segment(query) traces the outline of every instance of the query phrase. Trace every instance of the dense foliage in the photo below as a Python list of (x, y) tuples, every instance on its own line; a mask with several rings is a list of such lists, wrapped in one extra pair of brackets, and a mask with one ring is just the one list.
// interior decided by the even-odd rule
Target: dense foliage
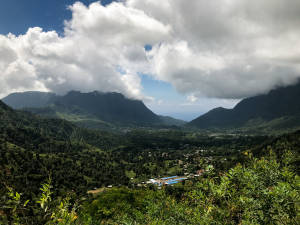
[[(95, 223), (102, 221), (109, 223), (120, 224), (133, 224), (136, 222), (139, 224), (296, 224), (299, 219), (299, 177), (288, 168), (288, 164), (280, 165), (276, 160), (271, 158), (267, 159), (251, 159), (247, 166), (238, 165), (228, 171), (221, 176), (209, 176), (200, 180), (194, 184), (187, 183), (182, 187), (174, 187), (173, 190), (166, 189), (159, 191), (131, 190), (117, 189), (109, 191), (100, 195), (90, 202), (86, 203), (83, 207), (83, 215), (89, 215)], [(176, 192), (176, 188), (183, 188), (183, 192), (179, 198), (174, 196)], [(288, 157), (284, 160), (293, 160)]]
[[(246, 155), (250, 154), (247, 165), (239, 164), (221, 175), (217, 175), (214, 171), (209, 171), (200, 180), (161, 189), (131, 189), (123, 187), (104, 190), (96, 196), (90, 197), (79, 205), (75, 203), (71, 207), (69, 198), (61, 200), (57, 199), (51, 201), (51, 192), (49, 183), (42, 186), (42, 195), (37, 202), (40, 207), (34, 214), (35, 218), (50, 224), (296, 224), (299, 220), (299, 201), (300, 179), (289, 165), (294, 159), (294, 152), (285, 152), (280, 164), (276, 159), (276, 155), (271, 152), (270, 156), (260, 159), (252, 158), (251, 153), (245, 152)], [(7, 210), (2, 212), (4, 216), (2, 221), (14, 221), (14, 225), (29, 221), (25, 214), (27, 203), (22, 200), (19, 194), (9, 190), (8, 194), (4, 199), (3, 207)]]
[[(26, 113), (15, 111), (0, 102), (0, 224), (209, 224), (296, 224), (299, 219), (299, 171), (300, 131), (279, 137), (223, 135), (206, 135), (201, 133), (178, 130), (162, 129), (133, 130), (123, 134), (117, 134), (81, 129), (66, 121), (55, 119), (46, 119)], [(160, 189), (152, 185), (146, 185), (142, 183), (150, 178), (171, 175), (192, 174), (201, 169), (205, 170), (202, 176), (189, 179), (182, 183)], [(94, 194), (87, 194), (87, 191), (97, 188)]]

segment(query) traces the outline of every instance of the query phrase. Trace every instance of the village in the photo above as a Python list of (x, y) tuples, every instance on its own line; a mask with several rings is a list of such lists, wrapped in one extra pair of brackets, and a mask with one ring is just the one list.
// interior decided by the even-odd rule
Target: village
[[(204, 174), (214, 168), (212, 164), (213, 157), (209, 156), (202, 156), (207, 153), (211, 150), (200, 148), (195, 148), (193, 153), (185, 153), (182, 158), (177, 160), (173, 161), (173, 167), (179, 167), (181, 171), (174, 171), (173, 175), (169, 171), (165, 174), (166, 176), (153, 177), (146, 179), (137, 178), (134, 172), (128, 170), (127, 176), (130, 180), (128, 185), (133, 188), (144, 188), (152, 186), (156, 187), (158, 189), (162, 189), (163, 187), (177, 185), (175, 184), (183, 183), (188, 180), (192, 180), (199, 179)], [(94, 189), (87, 192), (90, 194), (96, 194), (112, 188), (123, 186), (120, 184), (110, 184), (100, 188), (95, 187)], [(205, 169), (196, 169), (195, 166), (202, 160), (206, 164)], [(161, 152), (161, 157), (165, 159), (172, 157), (169, 152)], [(154, 152), (150, 151), (146, 153), (149, 158), (153, 157)], [(182, 145), (181, 148), (186, 149), (192, 146), (186, 145)]]
[[(202, 175), (209, 170), (210, 170), (213, 168), (211, 164), (207, 169), (203, 170), (205, 169), (198, 170), (195, 174), (191, 174), (185, 173), (184, 176), (178, 176), (176, 175), (168, 177), (156, 178), (152, 178), (147, 181), (135, 184), (134, 186), (139, 187), (146, 187), (149, 185), (153, 185), (157, 186), (158, 189), (160, 189), (165, 186), (172, 186), (178, 183), (182, 182), (186, 180), (198, 178)], [(104, 191), (107, 189), (113, 188), (113, 185), (108, 185), (107, 187), (99, 188), (94, 188), (94, 190), (91, 190), (86, 193), (90, 194), (97, 194)]]
[[(204, 174), (204, 173), (209, 171), (214, 168), (212, 167), (214, 166), (210, 165), (205, 169), (201, 169), (196, 171), (196, 173), (184, 173), (184, 175), (183, 176), (179, 176), (175, 175), (173, 176), (156, 178), (152, 178), (145, 182), (142, 182), (135, 185), (138, 187), (145, 187), (148, 185), (153, 185), (158, 186), (158, 189), (160, 189), (164, 186), (172, 186), (178, 183), (182, 182), (186, 180), (198, 178)], [(111, 186), (112, 185), (108, 186), (111, 187)]]

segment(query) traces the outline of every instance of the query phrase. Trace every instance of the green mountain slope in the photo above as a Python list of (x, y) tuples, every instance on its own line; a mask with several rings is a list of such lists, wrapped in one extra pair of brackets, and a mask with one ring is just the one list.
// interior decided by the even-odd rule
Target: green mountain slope
[(91, 145), (104, 149), (110, 148), (118, 143), (120, 143), (121, 139), (118, 135), (114, 135), (104, 132), (96, 132), (78, 127), (68, 121), (54, 118), (43, 118), (39, 116), (36, 116), (28, 112), (18, 111), (13, 110), (1, 101), (0, 102), (0, 139), (4, 140), (25, 149), (34, 149), (39, 152), (50, 151), (56, 152), (64, 148), (64, 152), (67, 149), (72, 149), (74, 150)]
[(204, 129), (213, 128), (223, 129), (238, 128), (242, 128), (246, 130), (279, 129), (295, 129), (300, 127), (300, 83), (292, 86), (283, 87), (273, 90), (266, 94), (244, 99), (240, 102), (232, 109), (218, 108), (214, 109), (190, 122), (187, 125)]
[(159, 117), (146, 107), (142, 101), (129, 99), (118, 93), (101, 93), (96, 91), (89, 93), (83, 93), (75, 91), (70, 91), (67, 95), (55, 98), (52, 102), (58, 105), (62, 105), (68, 107), (77, 107), (82, 110), (96, 117), (101, 120), (113, 123), (120, 123), (125, 124), (130, 123), (144, 125), (150, 124), (159, 123), (160, 121)]
[(15, 93), (10, 95), (3, 99), (4, 102), (15, 109), (23, 108), (36, 114), (53, 117), (66, 119), (84, 127), (95, 128), (100, 128), (111, 127), (114, 125), (120, 125), (147, 126), (164, 123), (163, 122), (160, 117), (147, 108), (142, 101), (129, 99), (118, 93), (103, 93), (95, 91), (88, 93), (83, 93), (76, 91), (72, 91), (63, 96), (59, 96), (49, 93), (33, 92)]
[(175, 118), (169, 116), (165, 116), (159, 115), (160, 118), (163, 124), (164, 123), (165, 125), (174, 126), (183, 126), (187, 122), (179, 119), (175, 119)]
[[(126, 144), (124, 136), (105, 132), (95, 131), (80, 128), (65, 120), (50, 118), (43, 118), (24, 111), (15, 111), (0, 101), (0, 205), (4, 193), (7, 187), (13, 187), (18, 191), (22, 192), (26, 198), (33, 198), (38, 191), (41, 183), (51, 177), (53, 180), (53, 186), (56, 190), (55, 195), (65, 193), (66, 190), (75, 190), (82, 193), (96, 186), (107, 185), (111, 184), (111, 180), (115, 180), (122, 184), (127, 184), (128, 180), (119, 164), (113, 162), (118, 162), (120, 158), (109, 152)], [(0, 208), (0, 219), (1, 217), (1, 206)]]
[(2, 99), (3, 102), (11, 107), (15, 109), (21, 109), (27, 107), (43, 107), (47, 105), (51, 100), (52, 98), (56, 96), (54, 93), (31, 91), (27, 92), (13, 93)]
[(116, 127), (114, 124), (104, 121), (100, 119), (96, 116), (87, 112), (84, 110), (76, 106), (67, 106), (59, 104), (52, 104), (50, 105), (45, 107), (39, 108), (23, 108), (24, 111), (28, 111), (34, 114), (50, 118), (57, 118), (66, 120), (75, 124), (78, 126), (85, 128), (104, 130), (112, 131), (116, 129)]

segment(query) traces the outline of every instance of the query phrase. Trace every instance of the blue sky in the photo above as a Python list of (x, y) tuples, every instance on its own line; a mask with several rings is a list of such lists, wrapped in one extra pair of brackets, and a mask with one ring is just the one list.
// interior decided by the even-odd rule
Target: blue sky
[(172, 85), (166, 82), (156, 80), (146, 75), (142, 75), (142, 85), (144, 89), (144, 92), (147, 96), (151, 96), (155, 98), (160, 100), (161, 102), (153, 104), (149, 103), (146, 103), (152, 110), (159, 113), (163, 115), (167, 115), (185, 120), (189, 120), (193, 119), (197, 117), (201, 114), (205, 113), (205, 111), (201, 111), (200, 107), (195, 107), (192, 105), (179, 105), (182, 103), (186, 102), (186, 96), (178, 93)]
[[(83, 0), (76, 4), (74, 0), (2, 0), (0, 10), (0, 98), (12, 92), (33, 90), (52, 91), (62, 95), (71, 89), (86, 92), (95, 90), (106, 91), (117, 91), (131, 98), (143, 99), (146, 105), (157, 114), (168, 115), (183, 119), (190, 120), (216, 107), (232, 108), (240, 99), (266, 93), (276, 87), (295, 83), (300, 76), (299, 58), (300, 34), (300, 1), (291, 1), (286, 5), (284, 0), (251, 0), (232, 1), (230, 5), (225, 1), (190, 0), (188, 4), (172, 0), (128, 0), (113, 4), (106, 0), (92, 4), (93, 0)], [(68, 4), (73, 7), (67, 9)]]
[[(12, 33), (17, 35), (25, 33), (29, 27), (36, 27), (34, 26), (42, 27), (46, 31), (55, 30), (61, 33), (63, 30), (63, 21), (71, 18), (71, 14), (70, 10), (67, 10), (67, 6), (73, 4), (77, 0), (4, 0), (1, 1), (0, 14), (0, 33), (3, 34)], [(81, 0), (84, 4), (88, 5), (93, 2), (96, 2), (93, 0)], [(101, 0), (102, 4), (106, 5), (112, 2), (112, 0)]]

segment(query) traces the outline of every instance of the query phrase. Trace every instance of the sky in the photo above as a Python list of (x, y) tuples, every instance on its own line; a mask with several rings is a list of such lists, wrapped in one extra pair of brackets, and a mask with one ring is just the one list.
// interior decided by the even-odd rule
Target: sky
[(297, 82), (300, 76), (300, 0), (221, 0), (188, 0), (123, 0), (112, 2), (108, 0), (99, 1), (87, 0), (76, 1), (72, 0), (1, 0), (0, 9), (0, 98), (14, 92), (34, 90), (47, 91), (64, 94), (71, 90), (86, 92), (97, 90), (105, 92), (119, 92), (130, 98), (143, 100), (147, 106), (157, 114), (167, 115), (186, 120), (190, 120), (216, 107), (232, 108), (240, 99), (265, 93), (279, 86), (286, 86)]

